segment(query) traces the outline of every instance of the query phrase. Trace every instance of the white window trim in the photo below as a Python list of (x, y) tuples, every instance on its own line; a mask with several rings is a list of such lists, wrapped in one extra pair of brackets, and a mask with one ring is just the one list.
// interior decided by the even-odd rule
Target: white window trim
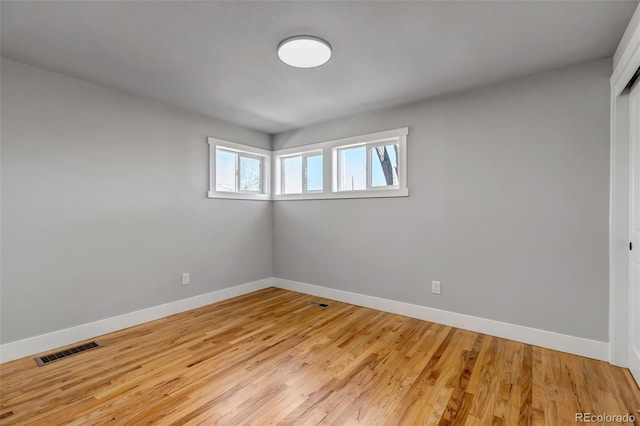
[[(209, 185), (208, 198), (215, 198), (236, 199), (253, 200), (271, 200), (270, 185), (271, 187), (271, 159), (272, 155), (271, 151), (266, 150), (247, 145), (232, 142), (211, 137), (208, 137), (209, 151), (209, 165), (210, 169), (209, 178)], [(216, 191), (216, 148), (228, 151), (235, 152), (246, 157), (255, 158), (262, 160), (261, 181), (261, 192), (247, 191), (242, 191), (238, 189), (238, 192), (224, 191)], [(239, 176), (240, 172), (239, 165), (237, 167), (238, 173), (236, 177), (236, 185), (239, 189)], [(240, 162), (240, 156), (238, 156), (236, 161)]]
[[(409, 196), (407, 181), (407, 138), (409, 131), (408, 127), (351, 137), (279, 150), (273, 152), (273, 159), (275, 163), (273, 180), (277, 189), (272, 198), (274, 200), (344, 199), (369, 198), (404, 197)], [(370, 164), (367, 169), (367, 190), (351, 191), (338, 191), (337, 173), (338, 169), (337, 151), (344, 148), (367, 145), (367, 162), (370, 162), (370, 147), (386, 144), (390, 142), (399, 143), (398, 174), (398, 185), (392, 188), (386, 187), (370, 187)], [(316, 155), (321, 152), (323, 156), (323, 191), (304, 192), (300, 194), (283, 194), (281, 160), (283, 158), (314, 153)]]

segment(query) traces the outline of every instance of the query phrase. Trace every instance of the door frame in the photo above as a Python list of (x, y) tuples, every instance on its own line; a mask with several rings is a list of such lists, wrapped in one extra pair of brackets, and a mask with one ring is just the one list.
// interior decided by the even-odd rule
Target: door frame
[(629, 94), (625, 89), (633, 76), (640, 66), (640, 5), (636, 10), (623, 36), (614, 56), (614, 67), (610, 82), (611, 87), (610, 146), (610, 194), (609, 229), (609, 257), (610, 317), (609, 326), (610, 348), (610, 363), (624, 367), (628, 367), (630, 313), (629, 308), (629, 256), (628, 252), (629, 236), (629, 203), (630, 199), (629, 188), (629, 152), (630, 145)]

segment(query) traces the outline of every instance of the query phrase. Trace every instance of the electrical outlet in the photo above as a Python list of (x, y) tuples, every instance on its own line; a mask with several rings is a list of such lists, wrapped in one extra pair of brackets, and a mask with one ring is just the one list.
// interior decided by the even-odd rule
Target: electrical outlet
[(182, 273), (182, 285), (189, 285), (190, 283), (190, 274), (188, 273)]
[(438, 294), (438, 296), (441, 292), (440, 287), (441, 284), (440, 281), (432, 281), (432, 293), (434, 294)]

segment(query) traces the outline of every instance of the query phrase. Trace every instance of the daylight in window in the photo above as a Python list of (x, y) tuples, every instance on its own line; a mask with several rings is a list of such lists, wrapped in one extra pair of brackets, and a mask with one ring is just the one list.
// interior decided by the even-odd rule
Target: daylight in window
[(398, 172), (398, 144), (392, 143), (385, 143), (374, 145), (362, 145), (338, 149), (338, 191), (359, 191), (382, 188), (395, 188), (399, 185)]
[(305, 157), (306, 161), (306, 166), (305, 170), (306, 174), (306, 191), (309, 192), (319, 191), (323, 191), (323, 157), (320, 153), (320, 155), (314, 155)]
[(239, 176), (240, 191), (261, 192), (261, 177), (262, 173), (261, 168), (261, 160), (258, 158), (240, 155)]
[(338, 149), (339, 173), (339, 191), (349, 191), (366, 190), (367, 185), (366, 146), (358, 146), (358, 147)]
[(259, 199), (270, 199), (270, 164), (271, 152), (266, 150), (254, 147), (208, 137), (210, 164), (210, 185), (208, 195), (212, 198)]
[(216, 191), (237, 192), (236, 181), (237, 153), (220, 149), (216, 149)]
[(281, 174), (280, 179), (282, 187), (281, 194), (300, 194), (310, 192), (319, 192), (323, 191), (323, 154), (313, 153), (307, 153), (279, 158)]
[[(407, 186), (407, 137), (409, 129), (405, 127), (392, 130), (281, 149), (273, 152), (251, 146), (209, 138), (210, 152), (210, 181), (209, 198), (221, 198), (276, 200), (303, 200), (308, 199), (406, 197), (409, 193)], [(271, 163), (273, 159), (275, 171), (272, 175)]]
[(388, 144), (376, 146), (370, 148), (371, 180), (371, 187), (379, 187), (398, 186), (398, 144)]
[(282, 162), (283, 176), (283, 194), (297, 194), (302, 193), (303, 180), (302, 167), (302, 156), (294, 156), (290, 157), (284, 158)]

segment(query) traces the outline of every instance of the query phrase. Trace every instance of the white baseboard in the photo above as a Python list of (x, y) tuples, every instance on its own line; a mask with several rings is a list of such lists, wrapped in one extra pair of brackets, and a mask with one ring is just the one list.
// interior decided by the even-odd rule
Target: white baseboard
[(609, 361), (609, 343), (554, 332), (493, 320), (422, 306), (355, 293), (289, 280), (274, 278), (273, 282), (276, 287), (374, 309), (455, 327), (542, 347), (604, 361)]
[(0, 363), (6, 362), (71, 344), (189, 310), (266, 288), (271, 286), (397, 314), (468, 330), (595, 359), (609, 361), (609, 347), (608, 343), (478, 317), (340, 290), (294, 281), (275, 278), (267, 278), (192, 297), (97, 321), (21, 340), (0, 345)]
[(200, 307), (269, 287), (273, 285), (273, 278), (268, 278), (251, 282), (172, 302), (85, 324), (0, 345), (0, 363), (6, 362), (92, 338), (126, 328), (151, 321), (171, 315)]

